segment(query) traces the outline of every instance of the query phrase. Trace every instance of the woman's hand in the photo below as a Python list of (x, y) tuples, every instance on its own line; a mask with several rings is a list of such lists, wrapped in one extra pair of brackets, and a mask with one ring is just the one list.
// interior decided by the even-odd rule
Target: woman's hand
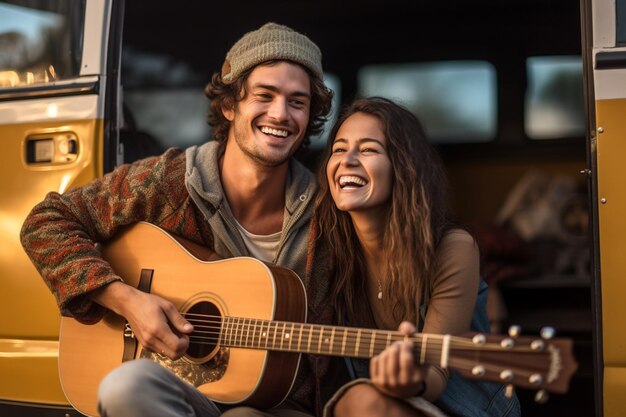
[[(417, 366), (414, 360), (413, 349), (413, 342), (409, 340), (394, 342), (394, 343), (370, 361), (370, 373), (371, 379), (375, 386), (384, 393), (391, 396), (399, 398), (406, 398), (417, 395), (421, 395), (425, 389), (425, 380), (427, 366)], [(398, 331), (404, 335), (411, 336), (416, 332), (415, 326), (409, 322), (401, 322)]]

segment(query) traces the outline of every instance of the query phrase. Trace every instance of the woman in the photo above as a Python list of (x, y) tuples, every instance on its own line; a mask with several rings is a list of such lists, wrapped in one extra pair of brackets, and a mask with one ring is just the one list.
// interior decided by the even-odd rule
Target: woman
[[(382, 97), (356, 100), (345, 112), (332, 130), (324, 164), (319, 176), (320, 186), (313, 232), (315, 238), (310, 260), (318, 269), (310, 275), (309, 283), (326, 281), (314, 279), (316, 274), (331, 276), (329, 288), (309, 290), (330, 300), (317, 313), (317, 317), (332, 315), (335, 322), (352, 326), (397, 329), (406, 334), (420, 332), (456, 335), (470, 330), (487, 331), (484, 285), (479, 276), (479, 253), (475, 242), (469, 233), (454, 226), (448, 217), (446, 183), (442, 165), (426, 138), (422, 126), (411, 112)], [(435, 365), (414, 366), (411, 342), (397, 342), (368, 363), (358, 360), (349, 361), (356, 377), (370, 377), (355, 380), (341, 388), (327, 405), (325, 411), (336, 416), (458, 416), (519, 416), (519, 404), (515, 398), (505, 399), (502, 385), (468, 381)]]

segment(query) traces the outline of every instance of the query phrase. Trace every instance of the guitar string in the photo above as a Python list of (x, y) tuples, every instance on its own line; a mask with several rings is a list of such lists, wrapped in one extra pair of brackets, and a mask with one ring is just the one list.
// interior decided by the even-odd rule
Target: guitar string
[[(301, 332), (308, 340), (308, 333), (312, 334), (312, 342), (319, 343), (320, 336), (326, 339), (333, 337), (331, 330), (335, 329), (334, 337), (343, 343), (345, 333), (346, 344), (351, 343), (365, 339), (364, 344), (376, 332), (375, 346), (383, 345), (383, 347), (387, 347), (387, 340), (382, 340), (389, 334), (392, 342), (404, 340), (405, 336), (391, 331), (368, 329), (361, 329), (359, 338), (359, 329), (343, 327), (328, 327), (321, 325), (304, 324), (296, 323), (275, 321), (271, 322), (258, 319), (241, 319), (229, 317), (231, 328), (224, 330), (230, 335), (226, 335), (231, 341), (245, 338), (250, 343), (258, 342), (262, 343), (262, 337), (268, 337), (253, 333), (257, 331), (263, 331), (273, 336), (292, 334), (291, 340), (300, 337)], [(498, 343), (486, 343), (482, 345), (478, 345), (466, 338), (451, 337), (455, 349), (461, 349), (465, 347), (472, 350), (476, 350), (477, 346), (483, 351), (504, 349)], [(222, 338), (223, 316), (209, 316), (219, 319), (216, 321), (204, 320), (189, 320), (193, 322), (214, 324), (216, 326), (196, 325), (197, 328), (208, 329), (212, 331), (194, 331), (194, 334), (214, 335)], [(439, 345), (444, 336), (428, 334), (429, 344)], [(528, 347), (519, 345), (514, 348), (516, 352), (521, 353), (527, 352), (535, 354), (538, 352)], [(420, 334), (408, 338), (419, 344), (423, 338)], [(243, 322), (255, 320), (255, 324)], [(281, 337), (283, 344), (289, 342)], [(326, 334), (320, 335), (325, 330)], [(249, 334), (252, 330), (253, 334)]]
[[(528, 380), (533, 374), (542, 373), (541, 369), (533, 370), (528, 370), (507, 365), (493, 365), (475, 360), (466, 359), (453, 356), (449, 358), (447, 367), (458, 370), (464, 370), (471, 372), (479, 364), (486, 374), (482, 376), (474, 375), (471, 377), (477, 379), (485, 378), (483, 379), (496, 380), (500, 377), (500, 373), (505, 369), (510, 369), (513, 373), (512, 381), (500, 381), (504, 383), (511, 382), (520, 386), (522, 382), (517, 382), (520, 377), (527, 380), (527, 386), (539, 388), (541, 384), (532, 384)], [(426, 352), (424, 363), (429, 364), (437, 364), (442, 356), (435, 350)], [(297, 350), (291, 350), (286, 348), (279, 350), (283, 352), (302, 353)], [(415, 347), (413, 350), (416, 358), (420, 348)], [(321, 352), (328, 355), (333, 356), (333, 352)], [(343, 355), (345, 356), (356, 357), (349, 355)], [(365, 358), (370, 356), (361, 356)], [(492, 377), (488, 378), (491, 373)]]
[[(377, 339), (373, 342), (367, 335), (360, 338), (347, 336), (344, 344), (342, 334), (335, 338), (333, 345), (328, 345), (331, 338), (328, 334), (320, 339), (320, 334), (312, 333), (309, 341), (309, 334), (303, 332), (308, 352), (350, 352), (355, 351), (360, 352), (365, 351), (369, 353), (363, 356), (369, 356), (370, 351), (378, 353), (385, 349), (393, 342), (405, 339), (400, 335), (396, 335), (390, 341)], [(300, 337), (299, 332), (294, 332), (294, 336), (289, 340), (281, 338), (277, 340), (271, 337), (271, 333), (264, 338), (259, 335), (251, 336), (242, 332), (235, 332), (225, 337), (219, 330), (215, 332), (199, 332), (203, 336), (193, 336), (197, 332), (192, 333), (190, 340), (195, 344), (217, 344), (228, 345), (234, 347), (276, 349), (276, 350), (285, 349), (285, 345), (290, 346)], [(469, 350), (473, 352), (479, 350), (483, 352), (499, 351), (507, 354), (514, 353), (525, 353), (520, 350), (515, 351), (508, 349), (504, 350), (500, 345), (492, 344), (491, 346), (483, 345), (479, 346), (473, 345), (471, 350), (468, 346), (457, 346), (452, 343), (449, 349), (457, 351)], [(427, 349), (439, 351), (444, 345), (438, 341), (431, 340), (432, 343), (427, 344)], [(422, 338), (416, 337), (412, 339), (417, 345), (416, 349), (420, 349)], [(301, 338), (296, 342), (296, 350), (306, 350), (301, 347), (303, 344)], [(538, 357), (542, 354), (549, 356), (548, 352), (528, 351)]]
[[(249, 338), (249, 331), (251, 327), (254, 330), (265, 330), (269, 333), (273, 330), (275, 334), (281, 332), (281, 336), (288, 332), (291, 335), (308, 332), (303, 328), (295, 328), (300, 324), (309, 327), (308, 333), (312, 333), (310, 345), (318, 345), (325, 340), (330, 340), (331, 335), (326, 335), (325, 339), (321, 334), (313, 334), (316, 330), (331, 329), (319, 324), (317, 329), (312, 324), (282, 322), (276, 321), (272, 322), (259, 319), (247, 319), (227, 317), (233, 328), (234, 335), (230, 335), (229, 340), (224, 340), (222, 332), (225, 317), (219, 316), (201, 315), (190, 313), (189, 316), (209, 317), (218, 320), (189, 320), (199, 323), (207, 323), (216, 325), (217, 326), (199, 325), (197, 326), (216, 331), (210, 332), (198, 332), (211, 336), (189, 337), (197, 344), (214, 345), (222, 342), (223, 345), (233, 344), (237, 347), (248, 348), (263, 347), (263, 341), (260, 335), (252, 335), (252, 342)], [(444, 345), (440, 340), (444, 336), (434, 335), (429, 335), (429, 342), (425, 356), (425, 363), (437, 363), (441, 357), (438, 349)], [(449, 368), (464, 369), (470, 372), (477, 365), (476, 361), (464, 358), (454, 357), (449, 357), (448, 362)], [(288, 347), (284, 347), (284, 343), (290, 345), (290, 342), (283, 339), (280, 348), (276, 348), (276, 340), (272, 340), (272, 347), (269, 346), (269, 341), (265, 340), (265, 349), (276, 350), (287, 352), (300, 353), (300, 349)], [(335, 327), (336, 333), (343, 336), (343, 330), (347, 330), (348, 334), (347, 340), (354, 335), (354, 341), (345, 341), (345, 344), (356, 342), (357, 338), (358, 329), (342, 327)], [(509, 366), (498, 366), (480, 363), (485, 372), (498, 373), (504, 368), (516, 368)], [(535, 372), (530, 370), (516, 369), (514, 375), (516, 378), (523, 377), (527, 378), (536, 373), (540, 373), (540, 369)], [(380, 352), (385, 348), (389, 346), (389, 342), (376, 340), (372, 345), (376, 351)], [(396, 340), (403, 340), (404, 336), (393, 332), (368, 329), (369, 332), (379, 332), (385, 334), (391, 333), (391, 338), (396, 338)], [(419, 343), (413, 349), (415, 356), (419, 353), (421, 348), (420, 344), (423, 337), (418, 336), (408, 337)], [(341, 353), (331, 345), (327, 350), (321, 349), (313, 350), (316, 352), (330, 354)], [(238, 339), (243, 340), (244, 336), (244, 331), (247, 331), (245, 344), (239, 343), (233, 343)], [(492, 342), (492, 347), (502, 351), (502, 347)], [(481, 350), (489, 350), (489, 346), (484, 345), (479, 346)], [(476, 350), (477, 345), (471, 342), (466, 342)], [(369, 352), (368, 344), (366, 340), (363, 345)], [(293, 329), (286, 330), (288, 325), (293, 325)], [(343, 337), (338, 337), (338, 341), (343, 342)], [(369, 357), (372, 355), (364, 354), (359, 356)], [(270, 323), (274, 324), (274, 329), (270, 328)], [(349, 353), (354, 345), (349, 345)], [(258, 342), (258, 346), (253, 346), (255, 341)], [(361, 351), (359, 347), (357, 350), (360, 355)], [(280, 324), (284, 324), (282, 328), (279, 328)], [(455, 345), (451, 349), (458, 349)], [(361, 338), (367, 339), (367, 335)], [(463, 341), (467, 339), (457, 338)], [(542, 352), (531, 351), (535, 353), (540, 353)], [(361, 329), (363, 334), (365, 329)], [(257, 321), (261, 321), (260, 325)], [(192, 335), (197, 332), (195, 330)], [(250, 342), (250, 346), (246, 345)], [(508, 349), (508, 353), (512, 352)]]
[[(269, 328), (263, 325), (256, 325), (230, 329), (224, 329), (220, 326), (213, 327), (203, 326), (213, 331), (203, 331), (197, 330), (192, 333), (196, 340), (204, 338), (218, 341), (222, 339), (226, 342), (233, 343), (237, 340), (241, 340), (244, 345), (270, 343), (274, 345), (278, 343), (285, 344), (293, 343), (297, 339), (296, 343), (302, 344), (304, 338), (308, 344), (310, 334), (311, 344), (317, 345), (322, 341), (326, 347), (331, 338), (338, 343), (344, 343), (351, 347), (357, 343), (370, 344), (374, 332), (370, 335), (363, 331), (359, 337), (358, 330), (349, 330), (344, 333), (343, 328), (332, 335), (332, 330), (319, 328), (299, 329)], [(389, 337), (382, 331), (375, 336), (373, 344), (377, 349), (381, 346), (386, 347), (393, 342), (405, 340), (404, 335), (392, 333)], [(420, 344), (422, 338), (418, 336), (407, 336), (406, 338)], [(438, 346), (444, 342), (430, 340), (435, 338), (429, 335), (429, 344)], [(266, 342), (269, 338), (272, 342)]]
[[(234, 347), (286, 351), (308, 353), (332, 354), (335, 353), (351, 356), (345, 353), (355, 352), (356, 356), (370, 357), (381, 352), (391, 345), (385, 342), (370, 344), (366, 342), (361, 345), (347, 343), (341, 346), (338, 343), (330, 346), (324, 345), (319, 348), (308, 348), (298, 347), (298, 342), (294, 348), (287, 342), (279, 343), (275, 341), (264, 343), (263, 340), (255, 341), (247, 341), (247, 343), (238, 343), (235, 341), (224, 340), (219, 337), (190, 337), (191, 344), (200, 345), (216, 345), (220, 344), (227, 347)], [(427, 345), (426, 352), (438, 352), (443, 349), (443, 344), (433, 344)], [(454, 346), (450, 346), (450, 351), (456, 352), (465, 351), (468, 349), (459, 349)], [(320, 345), (320, 340), (312, 338), (311, 343), (313, 347)], [(534, 352), (538, 359), (542, 354), (548, 358), (549, 354), (545, 352)], [(501, 348), (498, 350), (507, 354), (518, 353), (510, 350), (505, 351)], [(412, 349), (417, 353), (421, 352), (421, 344)], [(479, 349), (482, 353), (489, 353), (494, 351)]]
[[(237, 336), (243, 335), (244, 331), (257, 330), (265, 330), (269, 332), (273, 331), (282, 330), (277, 328), (279, 325), (288, 326), (294, 325), (294, 330), (301, 331), (321, 331), (326, 330), (330, 333), (335, 328), (335, 334), (341, 333), (347, 330), (348, 333), (360, 332), (365, 334), (375, 332), (379, 335), (385, 335), (390, 334), (398, 340), (404, 340), (405, 336), (393, 331), (372, 329), (362, 329), (345, 327), (330, 327), (322, 325), (313, 324), (277, 321), (268, 321), (260, 319), (255, 319), (231, 317), (226, 317), (231, 327), (228, 331), (242, 332), (237, 334)], [(201, 320), (193, 319), (189, 322), (204, 323), (208, 323), (216, 326), (204, 326), (220, 333), (223, 325), (224, 316), (207, 315), (192, 313), (186, 313), (183, 315), (190, 316), (205, 317), (218, 320)], [(466, 344), (470, 347), (474, 347), (477, 345), (465, 338), (451, 336), (451, 340), (461, 345)], [(436, 339), (443, 339), (445, 336), (428, 334), (429, 343), (438, 341)], [(409, 339), (413, 339), (414, 342), (418, 342), (421, 338), (420, 333), (416, 336), (408, 336)], [(357, 337), (353, 333), (348, 336)], [(305, 327), (295, 329), (301, 325)], [(310, 330), (304, 330), (307, 326)], [(250, 323), (255, 320), (254, 324)]]

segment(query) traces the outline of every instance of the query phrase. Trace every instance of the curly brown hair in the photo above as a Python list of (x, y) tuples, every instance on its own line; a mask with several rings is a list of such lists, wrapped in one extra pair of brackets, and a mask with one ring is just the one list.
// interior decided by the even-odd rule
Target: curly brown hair
[[(256, 66), (243, 72), (240, 77), (230, 84), (224, 83), (220, 72), (216, 72), (205, 88), (205, 95), (210, 99), (210, 108), (207, 121), (213, 130), (213, 136), (215, 140), (222, 143), (226, 142), (231, 123), (223, 114), (223, 109), (231, 109), (246, 96), (246, 81)], [(311, 87), (311, 97), (309, 119), (302, 146), (309, 145), (309, 137), (322, 131), (324, 124), (331, 109), (333, 93), (324, 83), (324, 82), (307, 68), (299, 64), (293, 63), (304, 69), (309, 76)], [(258, 65), (275, 65), (282, 60), (271, 60)]]
[(387, 143), (387, 149), (393, 172), (392, 191), (386, 213), (388, 226), (385, 232), (383, 245), (386, 256), (385, 275), (388, 283), (384, 290), (384, 297), (392, 307), (392, 314), (395, 319), (418, 322), (420, 303), (428, 302), (432, 288), (433, 261), (437, 247), (443, 236), (453, 225), (448, 212), (448, 199), (446, 175), (440, 158), (428, 140), (419, 119), (408, 110), (385, 98), (373, 97), (355, 100), (342, 114), (331, 131), (322, 164), (318, 171), (319, 190), (316, 202), (316, 216), (314, 220), (317, 244), (329, 246), (330, 258), (334, 260), (335, 275), (331, 285), (331, 302), (334, 306), (337, 321), (346, 320), (355, 325), (369, 326), (374, 324), (362, 320), (369, 316), (369, 307), (361, 301), (366, 299), (365, 277), (368, 271), (362, 249), (349, 214), (337, 209), (330, 191), (326, 171), (326, 166), (331, 154), (334, 140), (341, 125), (352, 115), (360, 112), (374, 116), (381, 122)]

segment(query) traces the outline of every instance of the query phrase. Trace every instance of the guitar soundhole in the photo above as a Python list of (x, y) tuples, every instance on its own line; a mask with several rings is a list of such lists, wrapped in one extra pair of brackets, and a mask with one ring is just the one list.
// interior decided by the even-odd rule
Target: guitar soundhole
[(185, 314), (185, 318), (194, 326), (194, 331), (190, 336), (190, 345), (187, 351), (187, 356), (196, 360), (206, 358), (214, 352), (217, 347), (221, 328), (222, 318), (219, 310), (214, 304), (206, 301), (195, 303)]

